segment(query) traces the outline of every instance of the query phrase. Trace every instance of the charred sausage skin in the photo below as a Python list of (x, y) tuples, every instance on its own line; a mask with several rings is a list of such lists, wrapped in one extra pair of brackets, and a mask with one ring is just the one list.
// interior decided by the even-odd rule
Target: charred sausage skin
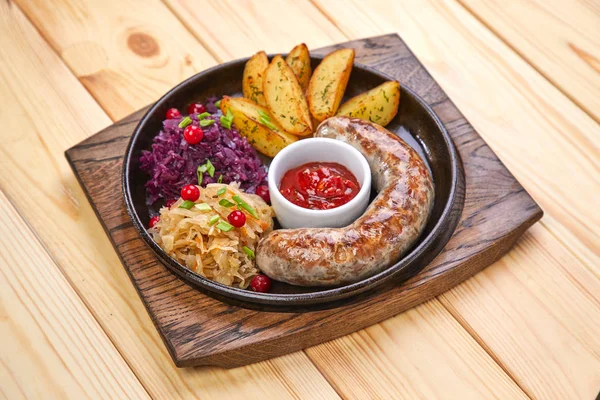
[(314, 136), (331, 138), (347, 142), (361, 152), (366, 158), (371, 169), (373, 181), (378, 194), (362, 216), (349, 226), (342, 228), (309, 228), (276, 230), (264, 237), (258, 245), (256, 259), (258, 267), (271, 278), (301, 286), (328, 286), (352, 283), (377, 273), (399, 260), (422, 233), (432, 209), (434, 196), (433, 182), (430, 172), (418, 154), (400, 138), (380, 126), (357, 119), (345, 117), (332, 117), (321, 123)]

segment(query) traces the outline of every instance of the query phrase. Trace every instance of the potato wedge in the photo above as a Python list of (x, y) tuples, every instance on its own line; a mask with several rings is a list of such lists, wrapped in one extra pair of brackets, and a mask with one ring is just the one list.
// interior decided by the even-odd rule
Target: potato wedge
[(388, 81), (368, 91), (354, 97), (345, 102), (338, 110), (337, 115), (343, 115), (351, 117), (358, 118), (378, 124), (385, 127), (397, 114), (400, 100), (400, 84), (396, 81)]
[(273, 116), (279, 123), (287, 133), (301, 136), (305, 136), (312, 133), (312, 124), (307, 102), (302, 89), (293, 71), (281, 56), (277, 55), (273, 59), (270, 64), (265, 73), (263, 85), (263, 89), (267, 107)]
[(226, 114), (229, 109), (233, 115), (233, 124), (240, 134), (246, 137), (252, 146), (258, 151), (266, 156), (273, 157), (282, 149), (288, 145), (298, 140), (296, 136), (286, 133), (283, 129), (270, 114), (267, 108), (261, 106), (246, 98), (233, 98), (228, 96), (224, 96), (220, 104), (221, 111)]
[(262, 106), (266, 105), (263, 92), (263, 81), (264, 73), (269, 64), (267, 56), (264, 51), (260, 51), (251, 57), (247, 62), (244, 69), (243, 75), (242, 88), (244, 97), (253, 101)]
[(354, 60), (354, 49), (342, 49), (333, 52), (327, 55), (316, 68), (310, 80), (307, 92), (307, 98), (311, 114), (317, 121), (321, 122), (327, 118), (333, 116), (337, 111), (349, 80)]
[(309, 83), (312, 72), (310, 54), (307, 45), (303, 43), (302, 44), (295, 46), (287, 56), (286, 61), (296, 76), (303, 91), (306, 91)]

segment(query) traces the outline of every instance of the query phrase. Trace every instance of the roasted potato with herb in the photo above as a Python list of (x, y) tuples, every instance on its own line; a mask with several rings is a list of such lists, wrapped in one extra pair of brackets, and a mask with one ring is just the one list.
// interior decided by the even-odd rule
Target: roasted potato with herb
[(310, 54), (306, 44), (302, 43), (302, 44), (295, 46), (291, 51), (286, 58), (287, 63), (294, 72), (303, 91), (306, 91), (309, 83), (312, 72)]
[(269, 64), (267, 56), (264, 51), (260, 51), (251, 57), (247, 62), (244, 69), (243, 75), (242, 88), (244, 97), (253, 101), (262, 106), (266, 106), (263, 90), (263, 80), (265, 71)]
[(336, 114), (350, 77), (354, 60), (355, 53), (353, 49), (342, 49), (333, 52), (324, 57), (320, 64), (316, 68), (310, 80), (307, 92), (307, 96), (310, 112), (315, 119), (320, 122)]
[(266, 70), (263, 83), (263, 90), (267, 107), (274, 118), (283, 128), (288, 133), (300, 136), (305, 136), (312, 133), (312, 124), (307, 102), (302, 89), (293, 71), (283, 58), (277, 54), (273, 59)]
[(354, 97), (345, 102), (338, 110), (337, 115), (343, 115), (361, 119), (385, 126), (395, 117), (398, 111), (400, 96), (400, 84), (396, 81), (388, 81), (368, 91)]
[(281, 150), (288, 145), (298, 140), (296, 136), (286, 133), (279, 123), (271, 116), (267, 108), (261, 106), (248, 99), (242, 98), (233, 98), (228, 96), (224, 96), (220, 104), (221, 111), (226, 115), (228, 111), (231, 111), (233, 118), (233, 124), (242, 136), (246, 137), (251, 145), (258, 151), (266, 156), (273, 157)]

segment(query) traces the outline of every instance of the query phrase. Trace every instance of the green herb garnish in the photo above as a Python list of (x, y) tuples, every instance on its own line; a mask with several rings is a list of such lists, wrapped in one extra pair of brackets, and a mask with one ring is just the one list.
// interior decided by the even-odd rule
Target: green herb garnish
[(235, 195), (231, 198), (237, 203), (239, 208), (242, 209), (246, 210), (249, 214), (258, 219), (258, 216), (255, 210), (247, 203), (241, 199), (238, 195)]
[(246, 253), (251, 260), (255, 258), (255, 254), (253, 250), (252, 250), (246, 246), (243, 246), (242, 250)]
[(203, 173), (207, 171), (206, 165), (201, 165), (197, 167), (197, 173), (198, 185), (201, 186), (203, 179)]
[(178, 208), (191, 209), (195, 204), (194, 202), (187, 200), (185, 200), (180, 204)]
[(209, 159), (207, 159), (206, 164), (205, 163), (207, 171), (210, 177), (214, 177), (215, 169), (215, 168)]
[(258, 112), (258, 113), (260, 117), (260, 118), (264, 118), (268, 120), (270, 120), (270, 117), (268, 113), (264, 112), (264, 111), (259, 109)]
[(212, 209), (210, 205), (206, 203), (195, 204), (195, 208), (201, 211), (209, 211)]
[(234, 117), (230, 109), (228, 109), (226, 115), (227, 116), (221, 116), (220, 118), (220, 122), (222, 126), (228, 129), (231, 129), (231, 127), (233, 120)]
[(257, 110), (260, 117), (259, 120), (260, 123), (266, 126), (272, 130), (277, 130), (277, 128), (271, 121), (270, 115), (261, 110)]
[[(224, 185), (223, 187), (219, 189), (216, 193), (217, 197), (218, 196), (225, 194), (227, 189), (226, 188)], [(222, 175), (221, 176), (222, 178)]]
[(217, 182), (220, 183), (222, 183), (223, 179), (223, 176), (222, 173), (219, 177)]
[(229, 208), (230, 207), (235, 206), (235, 203), (233, 203), (226, 199), (222, 199), (219, 201), (219, 205)]
[(221, 99), (219, 100), (214, 103), (215, 107), (220, 108)]
[(215, 168), (213, 164), (211, 163), (209, 159), (207, 159), (206, 163), (197, 167), (198, 186), (199, 185), (201, 185), (203, 180), (203, 173), (208, 172), (209, 176), (213, 177), (215, 172)]
[(261, 123), (266, 126), (270, 129), (276, 131), (277, 129), (277, 127), (269, 121), (265, 120), (261, 117), (260, 120)]
[(199, 114), (198, 117), (199, 120), (202, 120), (211, 115), (210, 113), (206, 112)]
[(184, 128), (191, 124), (192, 122), (191, 118), (189, 116), (185, 116), (180, 122), (178, 126), (180, 127), (178, 128)]
[(258, 219), (258, 214), (257, 216), (256, 212), (249, 204), (245, 203), (238, 204), (238, 206), (239, 210), (243, 209), (245, 210), (254, 217)]
[(209, 220), (209, 225), (213, 225), (219, 221), (220, 217), (219, 215), (216, 215), (212, 217)]
[(230, 224), (224, 221), (220, 221), (216, 226), (216, 227), (225, 232), (231, 231), (234, 227)]
[(209, 119), (199, 120), (199, 125), (202, 127), (206, 127), (212, 125), (215, 121), (216, 120)]

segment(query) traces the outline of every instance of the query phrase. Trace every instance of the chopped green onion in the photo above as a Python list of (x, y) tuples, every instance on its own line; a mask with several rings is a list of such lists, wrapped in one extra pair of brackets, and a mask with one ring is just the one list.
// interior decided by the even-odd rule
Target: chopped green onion
[(238, 195), (233, 195), (233, 199), (238, 205), (241, 210), (242, 208), (246, 210), (249, 214), (258, 219), (258, 216), (255, 210), (247, 203), (241, 199)]
[(222, 116), (220, 117), (220, 121), (222, 126), (228, 129), (231, 129), (231, 127), (233, 120), (234, 117), (230, 109), (228, 109), (226, 115), (227, 116)]
[(219, 108), (220, 106), (221, 100), (219, 100), (214, 103), (215, 107)]
[(199, 185), (201, 185), (203, 180), (203, 174), (204, 172), (208, 172), (209, 176), (212, 177), (214, 176), (215, 168), (211, 162), (207, 159), (206, 163), (197, 167), (198, 186)]
[(178, 128), (184, 128), (191, 124), (192, 122), (191, 118), (189, 116), (185, 116), (180, 122), (178, 126), (180, 127)]
[(276, 126), (269, 120), (271, 119), (267, 119), (261, 116), (259, 120), (260, 123), (266, 126), (270, 129), (276, 131), (278, 130)]
[(214, 215), (216, 216), (211, 217), (209, 221), (209, 225), (213, 225), (219, 221), (220, 217), (219, 215)]
[(271, 122), (271, 118), (269, 114), (261, 110), (257, 110), (260, 117), (259, 120), (260, 123), (266, 126), (272, 130), (277, 130), (277, 127)]
[(201, 165), (197, 167), (197, 171), (198, 185), (201, 186), (203, 179), (203, 173), (206, 172), (207, 169), (206, 165)]
[[(227, 189), (226, 190), (226, 186), (224, 186), (221, 188), (216, 192), (217, 196), (219, 196), (225, 194)], [(222, 175), (221, 176), (222, 178)]]
[(226, 199), (222, 199), (219, 201), (219, 205), (229, 208), (230, 207), (235, 206), (235, 203), (233, 203)]
[(219, 177), (217, 182), (220, 183), (222, 183), (223, 179), (223, 176), (222, 173)]
[(238, 204), (238, 209), (242, 210), (243, 209), (245, 210), (254, 217), (258, 219), (258, 214), (257, 216), (256, 212), (249, 204), (245, 203), (240, 203), (242, 204)]
[(204, 119), (206, 120), (201, 120), (199, 121), (199, 125), (202, 127), (206, 127), (212, 125), (215, 121), (211, 119)]
[(210, 205), (206, 203), (195, 204), (195, 208), (201, 211), (209, 211), (212, 209)]
[(211, 115), (210, 113), (206, 112), (199, 114), (198, 117), (199, 120), (202, 120)]
[(207, 171), (210, 177), (214, 177), (215, 169), (215, 168), (209, 159), (207, 159), (206, 165)]
[(270, 117), (269, 114), (259, 109), (258, 112), (258, 113), (261, 119), (262, 118), (263, 118), (269, 121), (270, 121)]
[(230, 224), (224, 221), (220, 221), (216, 226), (216, 227), (225, 232), (231, 231), (234, 227)]
[(255, 254), (253, 250), (252, 250), (246, 246), (243, 246), (242, 250), (246, 253), (251, 260), (255, 258)]
[(179, 206), (179, 208), (190, 209), (195, 205), (195, 203), (191, 201), (187, 200), (184, 200)]

